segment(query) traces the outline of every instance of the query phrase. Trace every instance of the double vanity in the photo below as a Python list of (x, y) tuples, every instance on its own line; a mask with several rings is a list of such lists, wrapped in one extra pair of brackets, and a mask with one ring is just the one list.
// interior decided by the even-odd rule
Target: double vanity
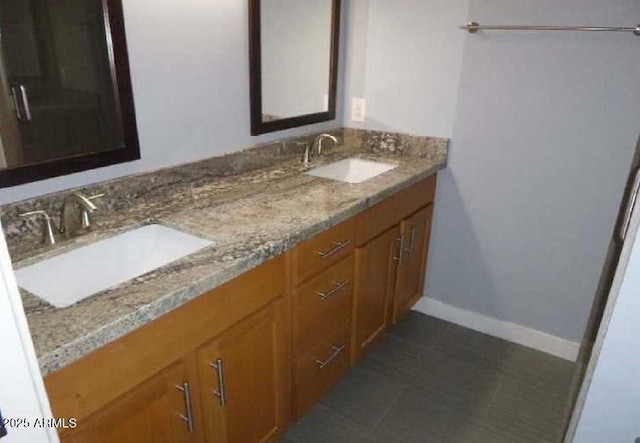
[(4, 208), (3, 220), (22, 291), (23, 301), (50, 401), (56, 417), (77, 418), (78, 428), (61, 432), (62, 441), (220, 441), (239, 442), (275, 440), (290, 422), (304, 412), (356, 362), (392, 321), (401, 317), (422, 294), (437, 171), (446, 165), (447, 141), (423, 138), (397, 144), (403, 148), (394, 152), (367, 143), (360, 131), (348, 130), (336, 134), (344, 143), (303, 166), (298, 145), (286, 141), (216, 159), (101, 184), (77, 192), (105, 194), (93, 221), (94, 228), (80, 236), (49, 246), (18, 240), (35, 221), (18, 219), (18, 212), (56, 206), (64, 196), (51, 196)]

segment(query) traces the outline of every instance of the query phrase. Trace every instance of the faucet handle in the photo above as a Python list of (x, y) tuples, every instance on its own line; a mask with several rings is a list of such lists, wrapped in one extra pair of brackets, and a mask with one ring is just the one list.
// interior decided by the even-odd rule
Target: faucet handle
[(296, 146), (301, 147), (305, 148), (304, 149), (303, 155), (301, 161), (305, 166), (308, 165), (313, 155), (312, 149), (310, 149), (310, 143), (307, 141), (298, 141), (297, 143), (296, 141)]
[[(87, 200), (88, 200), (92, 203), (95, 201), (93, 200), (98, 200), (98, 199), (103, 197), (107, 194), (104, 192), (99, 193), (101, 194), (95, 194), (88, 197), (87, 196)], [(95, 207), (94, 211), (98, 210), (98, 207), (94, 205)]]
[(97, 194), (87, 197), (87, 199), (92, 201), (100, 198), (106, 195), (106, 193), (101, 193)]
[[(81, 213), (81, 225), (83, 229), (88, 229), (91, 225), (90, 212), (86, 208), (82, 208)], [(93, 203), (93, 201), (103, 197), (106, 193), (99, 193), (85, 198), (90, 202)], [(100, 208), (94, 205), (91, 212), (96, 211)]]
[(56, 243), (55, 236), (55, 231), (57, 231), (57, 226), (56, 228), (55, 223), (49, 214), (44, 210), (36, 210), (19, 214), (20, 217), (41, 216), (43, 219), (42, 229), (43, 231), (43, 243), (52, 245)]

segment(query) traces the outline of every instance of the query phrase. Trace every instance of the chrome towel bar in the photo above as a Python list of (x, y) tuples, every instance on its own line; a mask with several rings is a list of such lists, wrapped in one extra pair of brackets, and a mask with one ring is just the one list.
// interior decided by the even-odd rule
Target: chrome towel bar
[(467, 30), (470, 33), (475, 33), (479, 30), (517, 31), (575, 31), (608, 32), (630, 32), (637, 36), (640, 36), (640, 23), (634, 27), (607, 27), (585, 26), (520, 26), (506, 25), (502, 26), (490, 25), (481, 25), (476, 22), (471, 22), (459, 28), (463, 30)]

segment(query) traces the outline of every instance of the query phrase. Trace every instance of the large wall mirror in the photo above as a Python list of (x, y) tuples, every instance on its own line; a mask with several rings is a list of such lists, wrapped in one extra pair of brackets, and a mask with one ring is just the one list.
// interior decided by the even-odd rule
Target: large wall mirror
[(340, 0), (249, 0), (250, 12), (251, 126), (253, 135), (329, 120), (335, 118), (340, 17)]
[(121, 0), (0, 0), (0, 188), (140, 158), (130, 78)]

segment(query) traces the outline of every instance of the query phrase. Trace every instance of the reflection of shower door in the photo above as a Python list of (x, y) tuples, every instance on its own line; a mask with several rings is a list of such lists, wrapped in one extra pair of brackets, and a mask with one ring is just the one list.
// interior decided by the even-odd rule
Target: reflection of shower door
[(0, 168), (5, 168), (23, 164), (21, 143), (19, 129), (15, 111), (7, 78), (3, 53), (2, 49), (0, 44)]
[[(107, 32), (105, 28), (105, 2), (101, 0), (0, 0), (0, 25), (2, 34), (1, 43), (4, 60), (5, 81), (3, 83), (2, 102), (10, 95), (14, 124), (17, 129), (22, 164), (31, 164), (113, 149), (122, 145), (120, 131), (114, 120), (115, 115), (114, 88), (111, 78)], [(14, 139), (2, 130), (3, 144)], [(9, 167), (15, 162), (9, 161)]]

